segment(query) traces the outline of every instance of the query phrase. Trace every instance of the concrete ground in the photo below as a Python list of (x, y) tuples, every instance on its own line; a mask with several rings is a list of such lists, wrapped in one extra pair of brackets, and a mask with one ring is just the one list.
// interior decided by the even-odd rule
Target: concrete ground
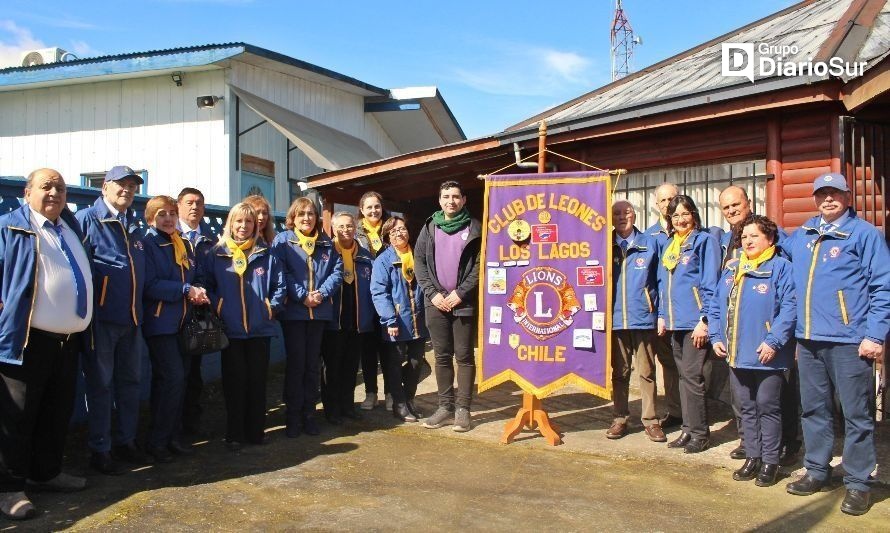
[[(537, 531), (547, 529), (571, 531), (608, 531), (751, 530), (888, 531), (890, 508), (887, 472), (880, 469), (871, 512), (861, 517), (844, 516), (838, 509), (844, 493), (838, 468), (829, 490), (807, 498), (787, 495), (783, 484), (800, 474), (799, 465), (783, 469), (783, 481), (770, 489), (733, 481), (730, 473), (741, 464), (727, 456), (738, 441), (727, 407), (712, 401), (712, 450), (691, 456), (649, 441), (638, 425), (629, 436), (613, 442), (603, 436), (611, 421), (610, 403), (568, 388), (544, 401), (544, 406), (564, 434), (564, 445), (551, 448), (536, 432), (524, 431), (512, 445), (497, 444), (504, 427), (521, 405), (521, 391), (508, 384), (479, 395), (474, 406), (474, 430), (459, 435), (448, 428), (427, 431), (418, 424), (401, 424), (380, 406), (361, 421), (338, 427), (324, 426), (321, 436), (286, 439), (283, 433), (283, 409), (279, 402), (282, 375), (278, 367), (269, 384), (269, 444), (231, 453), (223, 445), (224, 408), (217, 384), (210, 385), (205, 404), (211, 438), (196, 443), (196, 455), (171, 464), (142, 467), (119, 477), (104, 477), (88, 470), (83, 427), (76, 427), (69, 439), (69, 471), (86, 474), (91, 488), (76, 494), (33, 494), (41, 515), (27, 522), (0, 521), (0, 531), (95, 530), (159, 531), (332, 530), (408, 530)], [(432, 375), (420, 384), (417, 404), (431, 414), (437, 399)], [(878, 424), (878, 463), (883, 467), (890, 459), (886, 426)], [(357, 402), (364, 397), (362, 387), (356, 388)]]

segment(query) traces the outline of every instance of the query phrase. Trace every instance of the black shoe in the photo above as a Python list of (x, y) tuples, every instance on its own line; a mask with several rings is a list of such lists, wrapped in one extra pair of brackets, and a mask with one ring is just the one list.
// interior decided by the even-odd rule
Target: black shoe
[(152, 458), (136, 446), (136, 444), (132, 442), (128, 444), (115, 446), (112, 450), (112, 454), (115, 459), (135, 465), (140, 466), (148, 465), (154, 462)]
[(307, 417), (303, 419), (303, 432), (311, 436), (318, 436), (321, 432), (317, 422), (314, 417)]
[(194, 455), (194, 449), (190, 446), (183, 443), (177, 440), (172, 440), (168, 446), (168, 450), (175, 455), (184, 456), (189, 456)]
[(301, 435), (302, 431), (301, 424), (294, 422), (290, 422), (286, 424), (285, 432), (286, 438), (297, 438)]
[(754, 484), (759, 487), (768, 487), (776, 484), (779, 468), (779, 464), (771, 464), (763, 463), (757, 476)]
[(682, 431), (681, 433), (675, 440), (668, 443), (666, 447), (673, 448), (680, 448), (684, 447), (688, 444), (691, 439), (691, 435)]
[(742, 466), (737, 470), (733, 472), (732, 478), (737, 481), (749, 481), (757, 477), (761, 467), (761, 458), (747, 458)]
[(779, 464), (785, 466), (789, 466), (797, 462), (797, 456), (802, 446), (801, 441), (793, 441), (783, 445), (780, 453)]
[(744, 447), (741, 443), (740, 445), (733, 449), (729, 454), (732, 459), (737, 460), (742, 460), (747, 458), (746, 452)]
[(787, 492), (794, 495), (806, 496), (814, 494), (822, 490), (823, 487), (827, 484), (826, 481), (817, 480), (806, 473), (803, 477), (796, 481), (786, 484), (786, 490)]
[(164, 447), (148, 447), (147, 453), (153, 458), (156, 463), (169, 463), (173, 462), (174, 458), (173, 454)]
[(344, 409), (342, 413), (343, 418), (349, 419), (355, 421), (362, 420), (362, 415), (357, 411), (353, 407), (348, 409)]
[(405, 404), (408, 410), (415, 418), (419, 420), (419, 419), (423, 418), (423, 413), (416, 407), (414, 400), (410, 400)]
[(682, 425), (682, 419), (683, 418), (668, 414), (667, 416), (660, 421), (660, 424), (663, 429), (680, 426)]
[(90, 459), (90, 467), (103, 474), (115, 476), (123, 474), (126, 471), (114, 460), (109, 452), (93, 452)]
[(709, 439), (707, 438), (697, 439), (699, 438), (691, 438), (684, 448), (684, 453), (689, 454), (699, 453), (704, 451), (709, 448)]
[(870, 492), (853, 489), (846, 489), (846, 495), (841, 505), (841, 511), (847, 514), (854, 515), (863, 515), (869, 510), (870, 502)]
[(405, 403), (394, 403), (392, 410), (394, 417), (404, 422), (417, 422), (417, 418), (409, 411)]

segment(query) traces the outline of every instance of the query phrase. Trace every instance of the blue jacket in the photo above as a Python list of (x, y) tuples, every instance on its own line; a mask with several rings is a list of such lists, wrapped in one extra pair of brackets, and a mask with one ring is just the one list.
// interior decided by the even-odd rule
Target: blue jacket
[(227, 337), (238, 339), (278, 336), (274, 315), (283, 310), (286, 298), (286, 290), (284, 274), (280, 263), (263, 242), (259, 241), (254, 252), (248, 258), (248, 264), (243, 276), (239, 276), (233, 269), (232, 254), (224, 244), (217, 244), (201, 260), (197, 282), (205, 288), (212, 306), (225, 324)]
[[(793, 363), (795, 345), (793, 335), (796, 319), (796, 303), (792, 264), (787, 260), (777, 255), (759, 266), (758, 270), (746, 273), (740, 282), (738, 289), (732, 295), (733, 281), (739, 264), (738, 260), (731, 260), (722, 274), (713, 303), (709, 310), (709, 335), (712, 343), (722, 342), (727, 349), (729, 365), (735, 368), (762, 370), (788, 369)], [(778, 352), (768, 364), (761, 363), (756, 350), (764, 342)], [(728, 310), (731, 304), (735, 310), (732, 323), (728, 321)]]
[[(200, 233), (193, 244), (194, 251), (197, 258), (200, 258), (210, 251), (211, 248), (218, 243), (218, 238), (209, 225), (205, 221), (201, 220), (199, 223), (199, 229)], [(182, 232), (182, 228), (178, 223), (177, 226)], [(185, 239), (185, 231), (183, 231), (183, 239)]]
[(613, 231), (613, 315), (612, 326), (614, 330), (641, 329), (651, 330), (656, 328), (658, 283), (657, 278), (658, 265), (660, 258), (656, 253), (656, 241), (634, 228), (635, 234), (632, 245), (628, 247), (626, 257), (615, 241)]
[(850, 217), (841, 227), (820, 236), (818, 228), (822, 217), (817, 216), (807, 221), (789, 238), (786, 247), (792, 258), (798, 302), (798, 313), (796, 336), (800, 339), (857, 344), (865, 338), (883, 344), (887, 336), (890, 325), (890, 255), (885, 239), (874, 226), (860, 218), (850, 209)]
[[(0, 218), (0, 279), (0, 362), (21, 365), (23, 352), (27, 345), (37, 281), (37, 265), (39, 249), (37, 237), (31, 226), (30, 207), (26, 204)], [(84, 238), (79, 226), (73, 214), (65, 207), (60, 216), (83, 242)], [(84, 244), (87, 257), (91, 258), (89, 248)]]
[(122, 325), (138, 325), (142, 323), (144, 275), (144, 246), (141, 240), (143, 234), (136, 222), (134, 212), (128, 209), (126, 216), (127, 223), (125, 228), (120, 221), (111, 215), (101, 195), (90, 208), (77, 210), (75, 215), (86, 238), (92, 257), (96, 300), (94, 321), (104, 321)]
[(661, 224), (661, 220), (660, 217), (657, 221), (643, 232), (648, 237), (654, 240), (655, 244), (655, 250), (656, 254), (660, 259), (663, 254), (664, 250), (667, 245), (669, 238), (667, 231)]
[[(311, 258), (313, 268), (311, 276), (308, 266), (309, 257), (301, 247), (293, 230), (289, 230), (277, 235), (273, 243), (272, 252), (282, 264), (287, 287), (287, 302), (284, 310), (279, 316), (279, 320), (321, 320), (328, 321), (333, 319), (333, 293), (342, 283), (342, 258), (336, 251), (330, 238), (322, 232), (319, 233)], [(318, 289), (324, 298), (323, 302), (314, 308), (308, 308), (303, 302), (309, 291)]]
[(694, 229), (682, 247), (678, 264), (672, 272), (667, 271), (659, 256), (659, 318), (664, 318), (667, 330), (693, 330), (702, 316), (708, 316), (708, 312), (720, 272), (720, 249), (718, 241), (709, 233)]
[(344, 296), (355, 300), (356, 317), (356, 323), (350, 328), (362, 333), (373, 331), (377, 323), (377, 318), (370, 292), (370, 287), (372, 275), (373, 262), (372, 253), (358, 244), (358, 250), (354, 259), (355, 277), (353, 284), (342, 283), (332, 294), (332, 304), (333, 318), (329, 321), (326, 329), (337, 331), (343, 329), (344, 325), (341, 321), (342, 300)]
[(145, 284), (143, 297), (144, 313), (143, 336), (171, 335), (179, 331), (188, 314), (188, 302), (183, 290), (185, 284), (193, 282), (196, 271), (195, 257), (190, 242), (185, 241), (190, 267), (185, 269), (175, 262), (173, 246), (169, 236), (160, 234), (155, 228), (150, 228), (142, 240), (145, 250)]
[[(372, 272), (371, 291), (373, 302), (383, 327), (382, 338), (389, 342), (405, 341), (422, 338), (430, 338), (425, 323), (424, 295), (415, 278), (409, 285), (402, 274), (400, 258), (393, 247), (388, 247), (375, 259)], [(395, 338), (388, 335), (386, 327), (397, 326), (400, 334)]]

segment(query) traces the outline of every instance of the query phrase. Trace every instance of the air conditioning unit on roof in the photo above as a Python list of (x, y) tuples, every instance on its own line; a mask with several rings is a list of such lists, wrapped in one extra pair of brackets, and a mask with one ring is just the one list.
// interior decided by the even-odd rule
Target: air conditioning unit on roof
[(74, 57), (72, 54), (58, 47), (49, 48), (26, 52), (22, 54), (22, 58), (21, 66), (26, 67), (54, 63), (63, 61)]

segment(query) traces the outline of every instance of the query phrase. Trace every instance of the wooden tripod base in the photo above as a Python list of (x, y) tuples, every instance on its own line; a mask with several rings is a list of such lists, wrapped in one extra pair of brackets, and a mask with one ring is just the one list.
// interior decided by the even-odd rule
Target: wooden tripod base
[(523, 393), (523, 405), (513, 420), (506, 425), (500, 443), (505, 444), (510, 444), (525, 426), (532, 430), (537, 429), (551, 446), (555, 446), (563, 443), (558, 428), (552, 424), (546, 412), (543, 410), (541, 400), (532, 394)]

